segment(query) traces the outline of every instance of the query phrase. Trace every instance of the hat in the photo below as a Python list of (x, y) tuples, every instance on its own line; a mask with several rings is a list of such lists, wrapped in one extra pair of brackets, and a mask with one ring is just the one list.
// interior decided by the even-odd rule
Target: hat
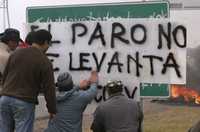
[(17, 43), (20, 39), (20, 33), (17, 29), (9, 28), (5, 30), (1, 39), (2, 39), (2, 41), (6, 42), (10, 40), (13, 41), (17, 41)]
[(59, 75), (57, 79), (57, 83), (58, 89), (60, 91), (68, 91), (72, 89), (73, 87), (73, 83), (72, 76), (67, 72), (66, 72), (59, 74)]

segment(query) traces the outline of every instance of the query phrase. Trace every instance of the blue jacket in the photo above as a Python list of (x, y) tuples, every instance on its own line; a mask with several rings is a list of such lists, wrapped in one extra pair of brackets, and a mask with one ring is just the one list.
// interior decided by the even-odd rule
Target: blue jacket
[(65, 92), (61, 92), (57, 97), (57, 113), (55, 117), (51, 120), (50, 120), (48, 124), (48, 128), (44, 131), (47, 132), (82, 132), (82, 119), (83, 113), (87, 105), (88, 104), (93, 100), (97, 93), (97, 85), (98, 84), (94, 83), (92, 84), (91, 84), (89, 89), (84, 91), (85, 90), (79, 90), (79, 87), (75, 87), (69, 91)]

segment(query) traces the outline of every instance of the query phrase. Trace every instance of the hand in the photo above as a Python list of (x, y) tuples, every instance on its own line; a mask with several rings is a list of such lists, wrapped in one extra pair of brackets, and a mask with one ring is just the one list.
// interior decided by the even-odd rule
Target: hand
[(89, 81), (87, 80), (81, 80), (80, 83), (80, 89), (82, 90), (86, 90), (89, 85)]
[(52, 113), (49, 113), (49, 118), (50, 120), (54, 118), (56, 114)]
[(98, 81), (98, 73), (96, 71), (92, 71), (89, 79), (90, 83), (97, 83)]

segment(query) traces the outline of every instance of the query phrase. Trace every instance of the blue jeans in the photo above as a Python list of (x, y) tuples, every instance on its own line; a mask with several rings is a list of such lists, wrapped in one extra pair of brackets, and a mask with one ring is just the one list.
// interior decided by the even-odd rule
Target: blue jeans
[(33, 126), (35, 114), (35, 104), (26, 102), (22, 100), (16, 98), (5, 96), (1, 96), (0, 99), (0, 132), (13, 132), (14, 127), (15, 129), (15, 131), (18, 132), (33, 132)]

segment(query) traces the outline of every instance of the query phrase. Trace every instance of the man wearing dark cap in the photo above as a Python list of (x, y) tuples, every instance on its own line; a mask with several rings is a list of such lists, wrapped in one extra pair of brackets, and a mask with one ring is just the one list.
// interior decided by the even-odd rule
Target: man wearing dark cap
[(109, 99), (105, 102), (101, 103), (96, 109), (96, 110), (94, 114), (94, 119), (91, 128), (94, 132), (141, 132), (141, 123), (143, 119), (143, 113), (138, 103), (131, 99), (126, 98), (122, 93), (123, 89), (123, 86), (121, 81), (111, 81), (113, 82), (108, 82), (106, 86), (105, 87), (108, 93), (109, 97)]
[(11, 52), (17, 48), (20, 37), (20, 34), (18, 30), (11, 28), (9, 28), (5, 30), (5, 32), (0, 35), (0, 41), (1, 39), (0, 44), (0, 90), (2, 89), (1, 82), (3, 73), (9, 57)]
[(52, 37), (52, 35), (46, 30), (41, 29), (41, 30), (36, 31), (34, 40), (31, 47), (19, 49), (12, 53), (9, 58), (7, 65), (4, 72), (3, 81), (3, 88), (1, 92), (0, 105), (0, 132), (10, 132), (12, 128), (15, 128), (15, 132), (33, 132), (33, 126), (35, 110), (35, 104), (38, 104), (38, 100), (37, 98), (40, 91), (44, 92), (45, 99), (47, 103), (47, 108), (51, 118), (55, 117), (56, 111), (56, 107), (55, 88), (53, 70), (50, 60), (46, 57), (45, 53), (49, 47), (50, 42)]
[(83, 113), (87, 105), (93, 100), (97, 93), (97, 83), (98, 79), (96, 71), (92, 71), (89, 79), (88, 80), (84, 80), (80, 82), (80, 86), (74, 86), (71, 75), (68, 73), (63, 73), (58, 76), (57, 82), (59, 93), (57, 97), (57, 113), (54, 119), (49, 121), (48, 126), (48, 128), (44, 131), (47, 132), (82, 132), (82, 119)]

